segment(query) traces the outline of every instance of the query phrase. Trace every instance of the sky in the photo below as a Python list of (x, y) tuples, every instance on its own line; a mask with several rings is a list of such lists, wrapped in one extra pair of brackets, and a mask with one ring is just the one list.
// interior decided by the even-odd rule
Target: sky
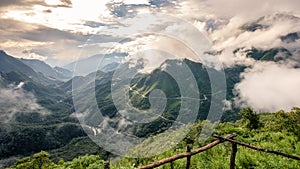
[[(163, 49), (169, 52), (176, 51), (174, 58), (193, 57), (191, 52), (189, 43), (181, 43), (185, 36), (194, 37), (192, 45), (196, 45), (198, 34), (191, 30), (196, 28), (210, 43), (212, 51), (222, 51), (218, 56), (226, 68), (236, 65), (246, 65), (250, 67), (242, 75), (243, 81), (235, 87), (237, 95), (236, 102), (245, 105), (251, 105), (261, 111), (272, 111), (281, 107), (287, 110), (299, 100), (300, 95), (295, 96), (296, 85), (289, 86), (285, 83), (272, 83), (273, 90), (267, 90), (271, 80), (277, 81), (286, 80), (293, 84), (299, 84), (300, 79), (298, 65), (300, 58), (299, 39), (292, 43), (281, 42), (280, 37), (295, 32), (300, 32), (300, 0), (251, 0), (123, 0), (0, 0), (0, 49), (5, 50), (8, 54), (21, 58), (40, 59), (53, 66), (62, 66), (81, 58), (85, 58), (97, 54), (129, 53), (124, 60), (137, 60), (141, 58), (137, 51), (149, 49)], [(239, 52), (234, 55), (233, 51), (238, 48), (250, 49), (253, 47), (264, 49), (283, 47), (291, 51), (292, 58), (280, 63), (261, 63), (246, 57), (245, 53)], [(146, 56), (148, 68), (156, 67), (169, 58), (154, 56)], [(246, 31), (240, 28), (255, 22), (264, 27), (253, 31)], [(253, 94), (250, 90), (266, 90), (265, 97), (257, 103), (254, 99), (260, 97), (258, 91)], [(196, 49), (204, 50), (206, 47), (203, 40)], [(281, 95), (274, 98), (275, 91), (280, 91)], [(269, 81), (262, 81), (265, 77), (269, 77)], [(255, 85), (257, 81), (261, 82), (259, 86)], [(287, 87), (291, 90), (280, 90)], [(185, 50), (178, 50), (185, 46)], [(156, 15), (159, 17), (147, 17)], [(271, 98), (273, 103), (268, 102)]]
[[(216, 41), (222, 39), (220, 43), (216, 43), (217, 48), (227, 48), (226, 44), (231, 43), (223, 39), (225, 35), (232, 36), (232, 30), (244, 23), (266, 15), (283, 12), (295, 15), (299, 15), (300, 2), (296, 0), (289, 0), (285, 1), (275, 0), (258, 1), (232, 0), (229, 1), (219, 0), (129, 0), (28, 0), (1, 0), (0, 5), (0, 27), (1, 33), (0, 48), (13, 56), (27, 58), (34, 58), (47, 61), (50, 65), (63, 65), (74, 60), (105, 52), (102, 49), (110, 48), (119, 42), (126, 38), (124, 31), (133, 30), (131, 26), (137, 24), (134, 20), (140, 13), (159, 13), (176, 17), (192, 24), (204, 33), (209, 34), (212, 41)], [(131, 43), (138, 41), (139, 45), (143, 37), (139, 37), (139, 39), (131, 38)], [(218, 29), (224, 27), (225, 24), (226, 28), (221, 29), (212, 33), (211, 29)], [(165, 29), (164, 24), (162, 26), (155, 29)], [(87, 42), (92, 38), (95, 42)], [(151, 28), (145, 28), (152, 32)], [(241, 41), (235, 41), (237, 45)], [(134, 35), (129, 34), (129, 38)], [(84, 49), (85, 53), (81, 54)], [(125, 30), (122, 32), (118, 30)]]

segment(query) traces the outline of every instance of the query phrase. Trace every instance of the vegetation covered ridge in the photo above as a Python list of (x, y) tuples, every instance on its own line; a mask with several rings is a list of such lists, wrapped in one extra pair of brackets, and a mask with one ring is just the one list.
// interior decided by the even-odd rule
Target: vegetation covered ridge
[[(239, 113), (242, 118), (237, 121), (220, 123), (215, 130), (215, 134), (220, 135), (227, 135), (233, 133), (237, 133), (236, 141), (247, 143), (253, 146), (262, 147), (266, 149), (283, 152), (296, 156), (300, 156), (300, 108), (294, 108), (289, 112), (280, 111), (273, 113), (268, 113), (258, 114), (250, 108), (244, 108)], [(78, 157), (66, 162), (62, 159), (53, 161), (49, 153), (43, 151), (30, 157), (26, 157), (18, 160), (15, 163), (10, 169), (32, 168), (37, 169), (41, 168), (46, 169), (66, 169), (68, 168), (95, 169), (103, 168), (105, 159), (99, 155), (88, 155)], [(210, 122), (204, 121), (199, 121), (193, 125), (191, 130), (187, 136), (175, 147), (159, 155), (150, 158), (140, 159), (122, 158), (111, 164), (111, 169), (131, 169), (141, 167), (174, 155), (186, 152), (186, 147), (189, 143), (195, 149), (203, 146), (215, 140), (212, 136), (204, 143), (199, 143), (200, 132), (204, 124)], [(236, 155), (236, 168), (253, 168), (257, 169), (264, 168), (300, 168), (300, 163), (299, 161), (272, 154), (268, 154), (256, 151), (240, 146)], [(231, 148), (231, 143), (227, 142), (193, 156), (191, 160), (190, 168), (194, 169), (201, 168), (229, 168), (229, 163)], [(179, 160), (163, 165), (157, 168), (171, 168), (185, 168), (185, 159), (179, 159)]]

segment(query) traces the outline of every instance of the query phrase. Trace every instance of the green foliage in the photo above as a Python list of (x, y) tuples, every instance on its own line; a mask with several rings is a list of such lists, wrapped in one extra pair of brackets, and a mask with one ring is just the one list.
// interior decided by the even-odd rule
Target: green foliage
[(17, 155), (30, 155), (27, 153), (34, 152), (38, 152), (42, 150), (48, 150), (58, 148), (63, 146), (70, 142), (73, 138), (85, 136), (84, 132), (80, 125), (72, 123), (60, 123), (62, 124), (44, 125), (28, 125), (26, 126), (17, 124), (7, 129), (3, 128), (3, 131), (0, 131), (0, 141), (2, 145), (0, 147), (0, 159), (8, 156)]
[(64, 160), (69, 161), (79, 156), (85, 155), (88, 154), (92, 155), (93, 154), (100, 155), (102, 158), (107, 159), (108, 153), (105, 151), (95, 143), (87, 136), (85, 137), (74, 138), (71, 142), (64, 146), (57, 149), (51, 150), (50, 153), (52, 154), (52, 158), (54, 161), (58, 161), (62, 159), (61, 158)]
[(86, 155), (85, 156), (81, 156), (72, 160), (73, 161), (62, 163), (64, 164), (60, 165), (61, 166), (57, 168), (62, 169), (70, 169), (68, 168), (75, 169), (102, 169), (103, 167), (104, 162), (102, 158), (98, 156), (94, 155), (89, 155), (91, 156)]
[[(71, 146), (70, 141), (76, 138), (86, 136), (78, 124), (78, 120), (69, 115), (75, 111), (72, 102), (71, 88), (72, 80), (59, 85), (47, 85), (44, 83), (40, 83), (42, 79), (31, 79), (24, 70), (19, 72), (1, 73), (0, 85), (18, 84), (21, 82), (25, 82), (23, 89), (34, 94), (37, 99), (38, 104), (49, 110), (50, 115), (42, 116), (37, 113), (17, 114), (15, 122), (10, 124), (7, 128), (3, 126), (0, 130), (0, 158), (8, 158), (12, 156), (26, 156), (44, 150), (48, 151), (58, 149), (63, 151), (56, 151), (55, 158), (61, 157), (67, 160), (73, 159), (79, 155), (83, 155), (87, 152), (93, 151), (91, 149), (79, 150), (78, 149), (73, 152), (67, 151), (67, 147)], [(158, 69), (149, 74), (138, 74), (132, 81), (132, 88), (135, 90), (130, 93), (132, 103), (136, 108), (143, 109), (148, 109), (150, 105), (148, 97), (151, 91), (155, 89), (159, 89), (163, 90), (168, 98), (166, 108), (164, 112), (160, 112), (163, 117), (159, 117), (148, 124), (140, 124), (133, 127), (136, 136), (147, 137), (165, 131), (177, 117), (181, 106), (180, 92), (177, 83), (169, 74), (162, 70)], [(210, 80), (206, 68), (200, 63), (196, 63), (186, 59), (184, 60), (168, 60), (167, 63), (175, 66), (179, 66), (181, 62), (189, 66), (196, 79), (200, 93), (201, 103), (197, 119), (206, 119), (207, 113), (210, 107), (211, 94), (211, 89)], [(104, 115), (113, 118), (118, 117), (118, 111), (114, 105), (111, 95), (111, 81), (113, 73), (101, 73), (96, 75), (95, 86), (96, 97), (99, 108)], [(244, 69), (236, 68), (233, 69), (229, 68), (226, 71), (226, 78), (228, 82), (228, 95), (232, 97), (232, 89), (235, 83), (239, 81), (239, 74)], [(86, 90), (89, 90), (89, 76), (85, 77), (79, 77), (79, 82), (83, 84), (78, 90), (82, 90), (83, 96), (86, 96)], [(225, 120), (237, 120), (236, 114), (231, 112), (231, 116)], [(83, 99), (82, 105), (89, 105), (90, 99)], [(95, 113), (86, 118), (89, 119), (95, 119)], [(97, 121), (91, 120), (96, 124), (88, 124), (91, 125), (98, 125)], [(139, 93), (146, 97), (140, 97)], [(193, 87), (187, 85), (186, 87)], [(186, 112), (190, 110), (183, 110)]]
[(65, 162), (61, 160), (56, 164), (52, 161), (50, 159), (50, 154), (44, 151), (40, 151), (42, 152), (33, 155), (32, 158), (28, 157), (26, 157), (16, 161), (13, 167), (9, 168), (12, 169), (99, 169), (103, 168), (103, 163), (104, 163), (103, 159), (99, 156), (93, 155), (89, 155), (81, 156), (72, 160), (73, 161)]
[(252, 49), (245, 51), (247, 52), (247, 56), (250, 57), (254, 58), (255, 60), (266, 61), (274, 61), (276, 62), (281, 60), (283, 58), (276, 57), (276, 56), (279, 52), (283, 54), (288, 57), (292, 55), (291, 54), (287, 49), (283, 48), (274, 48), (267, 50), (263, 50), (255, 48), (252, 48)]
[(245, 107), (247, 108), (243, 108), (239, 113), (242, 117), (243, 120), (246, 121), (246, 127), (252, 130), (253, 129), (258, 129), (261, 125), (260, 121), (259, 120), (259, 115), (255, 112), (249, 107)]
[(300, 140), (300, 109), (298, 108), (294, 108), (289, 112), (279, 111), (275, 113), (276, 126), (274, 127), (279, 131), (285, 131), (294, 133)]
[[(10, 73), (1, 73), (0, 84), (4, 86), (13, 83), (25, 81), (24, 90), (31, 92), (36, 96), (39, 104), (51, 111), (51, 115), (43, 117), (33, 113), (16, 117), (16, 121), (7, 128), (3, 125), (0, 129), (0, 158), (4, 158), (17, 155), (23, 156), (38, 152), (38, 154), (18, 160), (12, 168), (57, 168), (103, 168), (103, 158), (107, 158), (108, 154), (88, 139), (80, 126), (70, 115), (74, 110), (70, 93), (66, 92), (71, 90), (71, 80), (60, 88), (53, 86), (46, 86), (32, 80), (22, 73), (12, 72)], [(250, 107), (239, 112), (243, 119), (234, 123), (220, 123), (215, 133), (222, 135), (226, 135), (234, 132), (238, 134), (237, 140), (263, 147), (298, 155), (300, 151), (300, 110), (296, 108), (288, 113), (281, 111), (272, 115), (258, 115)], [(150, 74), (138, 75), (132, 82), (133, 91), (129, 95), (134, 106), (141, 109), (148, 109), (150, 105), (147, 98), (152, 90), (157, 89), (163, 90), (169, 99), (165, 110), (162, 114), (163, 118), (158, 118), (150, 123), (136, 126), (136, 135), (148, 137), (166, 130), (177, 117), (179, 109), (181, 105), (178, 85), (171, 76), (162, 70), (156, 70)], [(133, 168), (151, 163), (160, 159), (172, 156), (186, 151), (186, 144), (192, 144), (194, 149), (204, 145), (199, 143), (200, 133), (205, 122), (201, 121), (193, 125), (189, 134), (175, 147), (157, 156), (146, 159), (134, 159), (122, 158), (110, 167), (115, 168)], [(299, 163), (280, 157), (257, 152), (243, 148), (239, 148), (237, 159), (237, 168), (300, 168)], [(192, 168), (228, 168), (227, 164), (230, 154), (230, 143), (225, 143), (192, 157)], [(201, 105), (199, 110), (198, 119), (206, 119), (207, 113), (210, 107), (211, 91), (210, 80), (205, 67), (201, 64), (187, 60), (183, 60), (190, 68), (197, 82), (200, 93)], [(95, 80), (98, 106), (104, 116), (115, 117), (118, 111), (114, 106), (111, 94), (111, 80), (112, 74), (105, 74)], [(240, 74), (246, 67), (226, 68), (227, 96), (229, 101), (233, 96), (232, 90), (236, 83), (240, 81)], [(285, 52), (278, 49), (268, 51), (253, 51), (252, 57), (261, 60), (274, 61), (277, 52)], [(222, 120), (227, 121), (232, 121), (240, 118), (236, 113), (228, 112)], [(174, 168), (184, 168), (185, 160), (181, 159), (172, 164)], [(166, 61), (170, 64), (181, 65), (176, 61)], [(39, 152), (43, 150), (51, 151), (52, 159), (47, 152)], [(170, 163), (159, 168), (170, 168)], [(215, 139), (210, 138), (205, 144)], [(88, 156), (84, 154), (97, 154)], [(205, 94), (207, 100), (203, 99)], [(86, 98), (87, 102), (82, 104), (89, 104)]]
[(15, 162), (15, 166), (10, 169), (52, 169), (56, 167), (56, 164), (53, 163), (49, 158), (50, 158), (50, 154), (44, 151), (39, 152), (41, 153), (34, 154), (32, 158), (28, 157), (26, 157)]
[[(295, 108), (290, 112), (286, 113), (282, 111), (272, 114), (260, 114), (258, 115), (262, 125), (258, 128), (249, 132), (249, 128), (245, 124), (245, 120), (241, 120), (236, 122), (230, 122), (220, 123), (216, 128), (215, 133), (222, 136), (234, 133), (237, 133), (235, 140), (251, 144), (255, 146), (283, 152), (295, 155), (300, 157), (300, 144), (296, 129), (299, 129), (299, 109)], [(123, 158), (119, 159), (116, 163), (111, 163), (111, 169), (132, 169), (152, 163), (157, 161), (186, 151), (186, 144), (192, 144), (192, 150), (196, 149), (215, 140), (215, 138), (209, 138), (204, 144), (199, 144), (200, 133), (204, 124), (209, 123), (206, 121), (199, 121), (192, 126), (189, 135), (174, 147), (163, 153), (150, 158), (139, 159)], [(272, 168), (279, 169), (283, 168), (288, 169), (300, 168), (300, 164), (299, 161), (272, 154), (255, 151), (238, 145), (238, 150), (236, 158), (236, 168), (241, 169), (246, 168), (261, 169)], [(44, 167), (46, 169), (90, 169), (103, 168), (103, 164), (104, 160), (98, 155), (86, 155), (77, 157), (70, 161), (66, 162), (59, 160), (56, 165), (50, 160), (49, 162), (49, 153), (41, 152), (31, 158), (27, 157), (17, 161), (12, 169), (26, 168), (31, 169), (33, 165)], [(211, 168), (224, 169), (229, 168), (229, 162), (231, 150), (231, 144), (226, 142), (216, 146), (209, 150), (198, 154), (192, 157), (191, 165), (191, 169)], [(185, 168), (185, 159), (181, 159), (174, 162), (158, 167), (160, 169), (167, 169), (173, 166), (173, 168)], [(76, 148), (81, 150), (83, 144), (87, 144), (87, 148), (90, 144), (82, 140), (78, 140), (73, 143), (81, 146)], [(249, 113), (251, 116), (255, 113), (250, 109), (245, 109), (242, 111), (247, 112), (245, 117), (249, 118)], [(291, 124), (286, 122), (291, 120)], [(72, 147), (66, 147), (67, 149)]]
[(49, 159), (50, 155), (50, 154), (44, 151), (41, 152), (33, 155), (32, 161), (32, 165), (34, 169), (43, 169), (50, 168), (54, 167), (54, 163)]
[(77, 120), (69, 116), (75, 111), (72, 109), (72, 105), (65, 101), (66, 94), (54, 86), (47, 86), (34, 81), (22, 73), (16, 72), (11, 72), (7, 73), (1, 73), (1, 81), (6, 84), (3, 86), (16, 85), (21, 82), (25, 82), (22, 90), (33, 93), (40, 105), (47, 109), (47, 113), (43, 114), (38, 112), (19, 112), (15, 114), (10, 122), (6, 124), (1, 123), (0, 136), (0, 158), (7, 158), (11, 156), (24, 156), (39, 152), (42, 150), (46, 150), (55, 149), (63, 146), (70, 142), (73, 138), (85, 136), (86, 135), (83, 131)]
[(190, 131), (184, 139), (184, 142), (187, 144), (192, 144), (197, 143), (197, 138), (199, 138), (201, 129), (202, 129), (203, 125), (204, 122), (199, 122), (192, 126)]
[(18, 169), (27, 169), (32, 168), (32, 164), (30, 160), (30, 157), (27, 157), (23, 158), (19, 160), (18, 159), (15, 163), (15, 168)]

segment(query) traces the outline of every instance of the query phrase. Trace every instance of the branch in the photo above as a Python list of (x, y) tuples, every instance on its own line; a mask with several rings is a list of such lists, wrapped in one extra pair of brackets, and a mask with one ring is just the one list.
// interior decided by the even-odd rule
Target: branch
[(213, 137), (223, 140), (229, 141), (229, 142), (238, 144), (239, 145), (252, 149), (257, 150), (263, 152), (270, 153), (283, 156), (289, 158), (293, 159), (300, 160), (300, 157), (296, 156), (281, 152), (277, 151), (271, 150), (266, 149), (253, 146), (251, 146), (251, 145), (236, 141), (230, 138), (225, 138), (217, 135), (213, 135)]
[[(150, 164), (149, 165), (138, 168), (139, 169), (150, 169), (155, 168), (162, 165), (179, 159), (192, 156), (199, 153), (207, 150), (225, 141), (219, 139), (203, 147), (197, 149), (191, 152), (187, 152), (179, 154), (176, 155), (168, 158), (163, 159), (154, 163)], [(231, 138), (236, 137), (236, 134), (232, 134), (225, 137), (226, 138)]]

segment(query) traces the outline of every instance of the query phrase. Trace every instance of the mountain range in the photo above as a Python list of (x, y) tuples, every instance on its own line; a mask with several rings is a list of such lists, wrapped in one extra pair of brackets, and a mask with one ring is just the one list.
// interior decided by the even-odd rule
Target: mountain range
[(124, 53), (114, 53), (110, 54), (105, 54), (107, 55), (99, 54), (95, 55), (82, 59), (80, 59), (76, 61), (71, 63), (64, 66), (62, 67), (73, 72), (75, 68), (76, 69), (75, 74), (77, 75), (84, 76), (89, 74), (98, 70), (106, 72), (111, 71), (117, 68), (126, 55), (128, 54)]
[[(200, 106), (198, 110), (197, 119), (200, 120), (206, 119), (211, 105), (211, 85), (207, 70), (208, 69), (212, 72), (217, 72), (219, 71), (201, 64), (187, 59), (175, 60), (168, 60), (150, 73), (137, 73), (131, 80), (127, 73), (138, 72), (135, 68), (129, 67), (128, 63), (124, 63), (120, 64), (119, 60), (127, 54), (116, 54), (110, 59), (111, 56), (95, 56), (69, 64), (63, 68), (57, 67), (53, 68), (42, 61), (36, 60), (17, 59), (0, 50), (0, 89), (22, 93), (27, 96), (28, 92), (37, 105), (42, 106), (38, 109), (45, 109), (47, 113), (41, 115), (35, 111), (25, 113), (19, 112), (12, 114), (13, 120), (8, 123), (0, 121), (3, 126), (0, 131), (0, 159), (5, 159), (10, 157), (27, 155), (42, 150), (52, 151), (57, 158), (62, 157), (66, 159), (71, 159), (87, 152), (83, 149), (89, 150), (94, 149), (96, 153), (108, 154), (93, 143), (91, 143), (84, 130), (92, 132), (91, 128), (101, 126), (97, 120), (97, 115), (93, 111), (83, 117), (88, 123), (81, 126), (74, 114), (75, 110), (74, 103), (74, 90), (77, 94), (77, 97), (83, 106), (82, 111), (89, 107), (92, 96), (90, 91), (95, 90), (97, 105), (102, 114), (116, 131), (129, 133), (141, 137), (146, 137), (157, 133), (162, 132), (172, 125), (176, 119), (180, 110), (181, 105), (179, 85), (174, 78), (167, 73), (168, 67), (174, 67), (180, 65), (187, 65), (196, 81), (198, 88), (192, 88), (199, 91), (199, 102)], [(122, 118), (122, 113), (115, 103), (113, 97), (118, 98), (120, 91), (116, 90), (116, 96), (113, 96), (112, 86), (118, 78), (114, 79), (114, 74), (118, 69), (122, 70), (124, 80), (130, 84), (129, 98), (133, 107), (139, 110), (147, 110), (151, 108), (151, 92), (160, 90), (164, 92), (166, 96), (166, 105), (164, 111), (158, 116), (151, 116), (151, 122), (138, 124), (136, 125), (129, 121), (122, 127), (119, 122)], [(247, 56), (259, 61), (279, 62), (282, 58), (276, 57), (279, 52), (284, 53), (288, 57), (290, 54), (288, 50), (283, 48), (277, 48), (266, 50), (254, 48), (250, 50), (246, 50)], [(226, 77), (227, 94), (226, 99), (230, 100), (234, 98), (234, 86), (241, 81), (240, 75), (246, 68), (246, 66), (239, 65), (224, 69)], [(233, 108), (224, 113), (221, 119), (223, 121), (232, 121), (240, 118), (238, 114), (238, 108)], [(84, 66), (71, 80), (73, 70), (76, 64)], [(83, 148), (73, 153), (68, 147), (74, 146), (79, 143)], [(283, 39), (296, 39), (296, 34), (288, 35)], [(99, 60), (103, 59), (102, 66), (97, 70)], [(0, 114), (4, 115), (11, 112), (0, 112)], [(245, 49), (238, 49), (234, 52), (238, 52)], [(126, 106), (121, 108), (126, 111)], [(134, 118), (135, 115), (129, 115)]]
[(39, 72), (34, 71), (31, 67), (23, 63), (22, 61), (7, 54), (3, 51), (0, 51), (0, 72), (8, 73), (13, 71), (18, 72), (20, 72), (29, 77), (35, 81), (42, 84), (48, 85), (52, 84), (56, 84), (60, 81), (56, 79), (51, 77), (48, 77)]
[(36, 59), (23, 59), (23, 58), (19, 60), (22, 62), (33, 69), (35, 71), (43, 74), (47, 76), (48, 77), (54, 78), (60, 80), (70, 80), (73, 75), (74, 74), (70, 71), (66, 69), (59, 67), (55, 67), (53, 68), (44, 62)]

